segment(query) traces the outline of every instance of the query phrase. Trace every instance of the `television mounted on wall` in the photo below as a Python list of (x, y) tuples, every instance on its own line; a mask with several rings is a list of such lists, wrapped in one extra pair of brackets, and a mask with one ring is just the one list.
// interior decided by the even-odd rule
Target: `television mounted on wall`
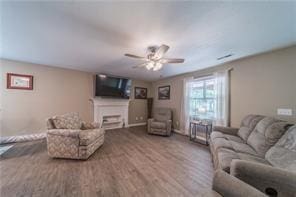
[(127, 78), (112, 76), (107, 75), (103, 74), (97, 74), (95, 78), (95, 96), (102, 97), (113, 98), (128, 99), (130, 98), (131, 88), (131, 80)]

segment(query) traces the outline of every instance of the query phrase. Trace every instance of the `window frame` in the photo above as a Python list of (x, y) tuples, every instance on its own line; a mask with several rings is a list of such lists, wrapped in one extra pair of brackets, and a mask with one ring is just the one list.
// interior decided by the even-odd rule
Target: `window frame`
[[(209, 76), (197, 78), (192, 81), (191, 83), (195, 83), (202, 82), (202, 91), (203, 93), (202, 98), (196, 97), (192, 97), (192, 94), (190, 94), (189, 101), (190, 99), (189, 103), (190, 109), (189, 108), (190, 114), (190, 116), (195, 116), (200, 117), (204, 116), (207, 118), (215, 118), (213, 117), (209, 117), (209, 114), (207, 113), (215, 113), (214, 108), (213, 111), (207, 111), (204, 115), (200, 113), (196, 112), (193, 111), (197, 110), (195, 105), (195, 109), (191, 109), (191, 101), (197, 102), (198, 101), (204, 102), (207, 103), (207, 101), (211, 100), (215, 103), (213, 104), (216, 105), (215, 102), (216, 98), (215, 97), (215, 88), (214, 91), (214, 96), (212, 97), (207, 97), (207, 81), (211, 81), (215, 82), (215, 78), (214, 75), (209, 75)], [(189, 90), (192, 91), (192, 90), (193, 89)], [(191, 112), (195, 112), (193, 113)], [(208, 107), (207, 108), (208, 110)]]

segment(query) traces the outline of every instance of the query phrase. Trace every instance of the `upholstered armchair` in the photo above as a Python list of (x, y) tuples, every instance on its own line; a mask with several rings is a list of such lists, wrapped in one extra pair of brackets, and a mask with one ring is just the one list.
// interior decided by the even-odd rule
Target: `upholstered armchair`
[(49, 157), (58, 158), (81, 159), (87, 159), (92, 154), (103, 144), (104, 140), (104, 136), (105, 132), (103, 128), (100, 128), (98, 123), (90, 123), (82, 122), (79, 117), (78, 113), (70, 113), (60, 116), (56, 116), (48, 119), (47, 122), (48, 131), (47, 132), (47, 149)]
[(159, 135), (170, 136), (171, 135), (172, 125), (172, 113), (171, 109), (165, 108), (155, 108), (153, 113), (154, 115), (152, 119), (148, 119), (148, 127), (147, 125), (148, 133), (151, 134), (155, 134)]

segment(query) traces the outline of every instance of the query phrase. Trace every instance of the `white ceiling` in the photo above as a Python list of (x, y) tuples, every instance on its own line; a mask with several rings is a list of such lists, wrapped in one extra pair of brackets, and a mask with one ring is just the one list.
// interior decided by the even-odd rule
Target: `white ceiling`
[[(296, 2), (177, 2), (80, 2), (76, 1), (60, 2), (5, 2), (1, 1), (1, 58), (23, 61), (86, 71), (104, 73), (146, 80), (157, 80), (161, 76), (166, 77), (200, 69), (220, 64), (224, 61), (228, 61), (286, 46), (296, 44)], [(166, 56), (174, 58), (185, 58), (185, 64), (169, 65), (157, 72), (149, 71), (142, 69), (132, 69), (132, 66), (139, 64), (141, 61), (123, 56), (125, 52), (144, 55), (148, 46), (166, 44), (171, 47)], [(218, 62), (217, 58), (228, 54), (233, 52), (234, 56)]]

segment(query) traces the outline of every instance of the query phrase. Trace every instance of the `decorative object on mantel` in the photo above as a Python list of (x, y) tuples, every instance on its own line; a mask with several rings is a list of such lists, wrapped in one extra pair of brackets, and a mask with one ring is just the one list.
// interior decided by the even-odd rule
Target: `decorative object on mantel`
[(134, 90), (135, 95), (135, 99), (147, 99), (147, 88), (137, 87), (135, 87), (135, 92)]
[(11, 73), (7, 73), (7, 89), (16, 89), (29, 90), (33, 90), (33, 76), (31, 75), (27, 75)]
[(148, 115), (147, 113), (148, 119), (152, 118), (152, 112), (153, 102), (153, 98), (148, 98), (147, 101), (147, 109)]
[(158, 99), (161, 100), (169, 100), (170, 98), (170, 86), (168, 85), (166, 86), (164, 86), (158, 87)]

